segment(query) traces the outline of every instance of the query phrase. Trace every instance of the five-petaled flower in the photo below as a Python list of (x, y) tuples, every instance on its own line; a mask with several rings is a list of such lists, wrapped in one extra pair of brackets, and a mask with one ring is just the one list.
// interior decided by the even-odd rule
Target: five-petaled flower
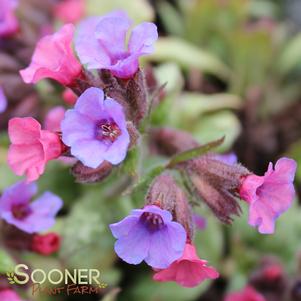
[(207, 266), (207, 261), (200, 259), (198, 256), (194, 245), (190, 243), (186, 243), (184, 251), (182, 257), (173, 262), (169, 267), (163, 270), (157, 271), (153, 277), (154, 280), (162, 282), (170, 281), (174, 281), (180, 285), (184, 287), (194, 287), (202, 282), (207, 279), (215, 279), (219, 277), (219, 273), (213, 268)]
[(127, 44), (127, 34), (130, 29), (132, 22), (124, 12), (120, 11), (116, 11), (102, 17), (92, 17), (80, 23), (75, 43), (76, 50), (82, 64), (86, 64), (88, 69), (106, 69), (111, 70), (112, 74), (121, 78), (129, 78), (133, 76), (139, 68), (139, 56), (150, 54), (154, 51), (153, 44), (158, 38), (157, 28), (155, 24), (149, 22), (145, 22), (133, 28)]
[(182, 256), (184, 250), (186, 238), (186, 232), (181, 224), (172, 221), (172, 216), (170, 212), (153, 205), (148, 205), (141, 209), (132, 210), (131, 214), (119, 222), (109, 225), (113, 235), (117, 240), (115, 244), (115, 251), (119, 257), (128, 263), (133, 264), (140, 264), (143, 260), (150, 266), (161, 269), (166, 268), (173, 262)]
[(74, 25), (70, 24), (66, 24), (57, 32), (52, 35), (44, 36), (38, 43), (34, 52), (31, 63), (27, 68), (20, 71), (21, 76), (26, 83), (35, 83), (44, 78), (50, 78), (55, 80), (64, 85), (72, 85), (75, 79), (81, 75), (82, 69), (81, 65), (73, 54), (72, 46), (72, 42), (74, 34)]
[(259, 176), (252, 174), (247, 176), (242, 179), (242, 183), (240, 189), (240, 197), (249, 203), (249, 224), (254, 227), (258, 227), (258, 231), (263, 234), (269, 234), (274, 233), (276, 219), (290, 207), (294, 198), (295, 192), (293, 183), (297, 165), (294, 160), (286, 158), (282, 158), (276, 162), (275, 169), (273, 169), (273, 163), (270, 163), (267, 171), (263, 176)]
[(2, 37), (6, 37), (11, 35), (18, 31), (19, 26), (18, 21), (14, 13), (15, 8), (16, 9), (18, 2), (17, 0), (1, 0), (0, 3), (0, 38)]
[(230, 293), (226, 296), (225, 301), (266, 301), (266, 299), (258, 292), (252, 287), (250, 286), (246, 286), (242, 291), (238, 292), (234, 292)]
[(8, 163), (12, 169), (17, 175), (21, 176), (25, 174), (28, 182), (34, 181), (40, 177), (44, 172), (46, 164), (50, 160), (58, 158), (62, 152), (62, 144), (58, 135), (52, 132), (46, 130), (42, 130), (39, 122), (29, 116), (25, 118), (13, 118), (9, 121), (8, 132), (11, 143), (8, 153)]
[(33, 202), (30, 202), (32, 198), (37, 192), (37, 187), (35, 183), (26, 184), (25, 182), (21, 181), (5, 189), (0, 199), (0, 217), (5, 220), (8, 224), (12, 224), (21, 230), (28, 233), (34, 233), (47, 230), (55, 224), (55, 217), (63, 204), (62, 200), (57, 196), (50, 192), (46, 192)]
[(102, 90), (97, 88), (88, 88), (78, 99), (74, 108), (67, 111), (64, 119), (61, 124), (62, 132), (62, 141), (71, 148), (71, 154), (82, 162), (86, 167), (96, 168), (106, 160), (114, 165), (119, 164), (126, 156), (130, 138), (127, 128), (126, 121), (122, 106), (117, 102), (110, 98), (104, 99), (104, 94)]

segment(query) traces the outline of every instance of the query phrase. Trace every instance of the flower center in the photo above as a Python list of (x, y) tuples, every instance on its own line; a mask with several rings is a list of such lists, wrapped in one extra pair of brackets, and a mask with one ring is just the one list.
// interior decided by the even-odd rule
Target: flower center
[(100, 121), (97, 126), (96, 133), (97, 139), (110, 142), (112, 143), (116, 141), (117, 138), (121, 135), (121, 131), (117, 124), (115, 123), (113, 119), (104, 119)]
[(12, 213), (15, 218), (19, 220), (22, 220), (26, 218), (32, 211), (28, 204), (17, 204), (12, 206)]
[(141, 215), (140, 220), (150, 231), (154, 231), (162, 229), (164, 225), (164, 222), (161, 216), (157, 214), (149, 212), (145, 212)]

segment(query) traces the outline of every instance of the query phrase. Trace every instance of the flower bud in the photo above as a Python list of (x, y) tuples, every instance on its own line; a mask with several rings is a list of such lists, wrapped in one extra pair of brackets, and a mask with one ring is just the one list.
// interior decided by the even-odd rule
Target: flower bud
[(230, 165), (222, 162), (209, 155), (207, 155), (187, 162), (181, 166), (187, 174), (195, 194), (203, 200), (220, 220), (225, 223), (231, 223), (232, 221), (231, 215), (239, 215), (241, 211), (240, 207), (237, 201), (237, 191), (240, 185), (240, 180), (242, 176), (249, 174), (249, 170), (238, 164)]
[(31, 247), (33, 251), (39, 253), (39, 254), (48, 256), (58, 251), (60, 247), (60, 245), (61, 239), (59, 235), (55, 233), (48, 233), (44, 235), (37, 234), (33, 236), (32, 245)]
[(170, 175), (165, 173), (155, 178), (149, 189), (148, 193), (146, 197), (146, 201), (147, 205), (154, 205), (158, 206), (163, 209), (171, 212), (173, 216), (175, 221), (180, 223), (186, 229), (187, 235), (188, 240), (192, 240), (193, 236), (193, 230), (192, 213), (186, 196), (184, 192)]
[(98, 167), (94, 169), (94, 168), (87, 167), (83, 165), (79, 160), (71, 169), (72, 175), (77, 179), (75, 180), (79, 183), (93, 183), (102, 181), (104, 179), (109, 176), (113, 168), (112, 164), (107, 161), (105, 161)]

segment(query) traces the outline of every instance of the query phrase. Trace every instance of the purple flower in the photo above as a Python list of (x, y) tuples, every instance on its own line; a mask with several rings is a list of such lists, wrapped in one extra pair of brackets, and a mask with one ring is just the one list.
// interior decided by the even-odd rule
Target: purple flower
[(290, 207), (294, 198), (295, 192), (293, 183), (297, 165), (294, 160), (286, 158), (282, 158), (276, 162), (275, 169), (273, 169), (273, 163), (270, 163), (267, 172), (262, 176), (258, 176), (253, 174), (243, 177), (239, 193), (242, 199), (249, 203), (249, 224), (254, 227), (258, 227), (258, 231), (263, 234), (269, 234), (274, 233), (276, 219)]
[(18, 29), (19, 28), (18, 21), (14, 13), (14, 11), (18, 5), (18, 1), (16, 0), (1, 0), (0, 3), (0, 37), (5, 37), (10, 36), (10, 35), (15, 33)]
[(131, 214), (120, 222), (109, 225), (113, 235), (117, 240), (115, 244), (115, 251), (118, 255), (121, 258), (128, 263), (133, 264), (139, 264), (144, 260), (146, 263), (154, 268), (166, 268), (173, 262), (182, 256), (185, 246), (186, 236), (186, 232), (181, 224), (172, 221), (172, 216), (170, 212), (153, 205), (149, 205), (141, 209), (132, 210)]
[(202, 231), (206, 229), (207, 225), (207, 220), (206, 218), (202, 216), (197, 214), (193, 214), (193, 220), (195, 225), (197, 229)]
[(222, 162), (229, 165), (233, 165), (237, 163), (237, 155), (236, 157), (235, 153), (231, 152), (232, 153), (222, 154), (215, 154), (214, 153), (213, 158)]
[(6, 189), (0, 199), (0, 217), (8, 223), (13, 225), (25, 232), (32, 233), (44, 231), (52, 227), (55, 223), (55, 217), (63, 204), (62, 200), (57, 196), (49, 192), (46, 192), (36, 200), (30, 203), (31, 198), (37, 193), (37, 187), (35, 183), (27, 184), (21, 181)]
[(87, 69), (109, 69), (116, 77), (125, 78), (131, 77), (137, 70), (139, 66), (139, 56), (150, 54), (154, 51), (153, 44), (158, 38), (157, 28), (155, 24), (147, 22), (142, 23), (132, 29), (127, 43), (127, 35), (130, 29), (132, 22), (124, 12), (120, 11), (116, 11), (101, 17), (92, 17), (80, 23), (75, 44), (76, 50), (82, 64), (87, 64)]
[(7, 106), (7, 99), (2, 88), (0, 86), (0, 113), (2, 113), (6, 110)]
[(100, 164), (106, 160), (115, 165), (123, 161), (126, 156), (130, 140), (129, 134), (127, 130), (126, 121), (122, 106), (114, 100), (110, 98), (104, 99), (104, 94), (102, 90), (97, 88), (89, 88), (79, 97), (74, 108), (66, 112), (65, 117), (61, 124), (62, 134), (62, 139), (65, 144), (71, 147), (71, 154), (82, 162), (86, 167), (97, 168)]

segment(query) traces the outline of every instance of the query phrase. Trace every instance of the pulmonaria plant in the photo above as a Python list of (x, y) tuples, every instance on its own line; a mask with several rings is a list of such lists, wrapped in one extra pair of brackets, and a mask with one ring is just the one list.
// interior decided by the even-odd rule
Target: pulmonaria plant
[(8, 153), (8, 163), (12, 169), (17, 175), (21, 176), (25, 174), (28, 182), (34, 181), (38, 179), (40, 175), (44, 173), (45, 167), (48, 161), (59, 157), (62, 153), (62, 145), (58, 135), (57, 134), (46, 130), (42, 130), (40, 123), (31, 117), (25, 118), (13, 118), (9, 121), (8, 132), (11, 143)]
[(24, 300), (20, 298), (20, 297), (16, 292), (11, 289), (7, 288), (7, 289), (0, 290), (0, 300), (3, 301), (24, 301)]
[(60, 247), (61, 239), (59, 235), (55, 233), (51, 232), (52, 233), (42, 234), (44, 235), (39, 234), (35, 234), (33, 237), (32, 241), (31, 250), (42, 255), (47, 256), (48, 256), (58, 251)]
[(125, 261), (132, 264), (139, 264), (144, 260), (147, 264), (154, 268), (166, 268), (175, 260), (179, 258), (183, 254), (186, 238), (186, 233), (182, 225), (176, 222), (172, 221), (172, 216), (170, 212), (153, 205), (149, 205), (141, 209), (136, 209), (132, 211), (130, 215), (119, 222), (111, 225), (110, 226), (112, 233), (117, 240), (115, 244), (115, 250), (119, 257)]
[(44, 78), (51, 78), (66, 86), (73, 85), (75, 80), (81, 76), (82, 67), (74, 55), (72, 48), (72, 43), (75, 27), (71, 24), (66, 24), (57, 32), (52, 35), (44, 36), (38, 43), (34, 52), (31, 63), (27, 68), (20, 71), (21, 76), (26, 83), (35, 83)]
[(31, 202), (32, 197), (37, 193), (37, 186), (35, 183), (27, 184), (24, 182), (18, 182), (4, 191), (0, 199), (0, 218), (6, 221), (6, 223), (13, 225), (26, 233), (35, 233), (47, 230), (55, 224), (55, 217), (63, 204), (62, 200), (57, 196), (50, 192), (46, 192), (35, 201)]
[(15, 15), (15, 9), (17, 8), (18, 4), (18, 0), (1, 0), (0, 5), (0, 39), (3, 38), (7, 37), (17, 32), (19, 28), (19, 24), (17, 19)]
[(263, 234), (270, 234), (275, 232), (275, 221), (282, 214), (289, 209), (294, 199), (295, 193), (293, 182), (297, 166), (294, 160), (286, 158), (282, 158), (276, 162), (274, 170), (272, 162), (270, 163), (267, 171), (264, 176), (250, 175), (242, 178), (242, 183), (239, 191), (241, 198), (245, 200), (249, 205), (249, 224), (254, 227), (257, 227), (259, 232)]
[(65, 144), (70, 147), (71, 154), (82, 162), (86, 167), (96, 168), (105, 161), (109, 162), (116, 165), (123, 161), (126, 155), (130, 140), (125, 117), (122, 106), (116, 101), (110, 98), (104, 98), (104, 94), (102, 90), (97, 88), (89, 88), (80, 96), (75, 105), (74, 109), (68, 110), (61, 124), (62, 130), (62, 139)]
[(207, 266), (207, 261), (201, 259), (197, 256), (196, 249), (194, 245), (190, 243), (186, 243), (183, 255), (178, 259), (172, 263), (169, 267), (163, 270), (157, 271), (153, 277), (153, 280), (163, 282), (170, 281), (174, 281), (180, 285), (184, 287), (194, 287), (198, 285), (202, 282), (207, 279), (215, 279), (219, 277), (218, 272), (213, 268)]
[(252, 287), (250, 286), (248, 286), (243, 289), (243, 290), (239, 292), (235, 292), (229, 293), (226, 297), (224, 301), (266, 301), (266, 299), (258, 292)]
[(102, 17), (93, 17), (83, 21), (79, 26), (75, 43), (76, 51), (83, 65), (87, 65), (87, 69), (106, 69), (111, 71), (116, 77), (125, 78), (130, 78), (135, 74), (139, 66), (139, 56), (150, 54), (154, 51), (153, 45), (158, 37), (157, 28), (153, 23), (145, 22), (133, 28), (127, 43), (127, 35), (133, 23), (123, 11), (116, 11)]
[[(240, 198), (249, 203), (249, 225), (257, 227), (260, 233), (273, 233), (275, 220), (290, 207), (294, 196), (293, 181), (297, 165), (292, 159), (282, 158), (276, 164), (274, 170), (272, 164), (264, 176), (257, 176), (237, 162), (235, 154), (216, 154), (209, 151), (222, 143), (222, 139), (201, 146), (189, 133), (169, 128), (151, 128), (151, 113), (156, 103), (156, 95), (151, 94), (156, 88), (148, 86), (148, 82), (139, 66), (139, 57), (154, 52), (154, 44), (158, 37), (157, 28), (153, 23), (145, 22), (136, 26), (123, 11), (115, 11), (104, 16), (88, 18), (80, 23), (77, 28), (72, 24), (65, 24), (58, 32), (44, 37), (38, 43), (29, 66), (19, 72), (26, 83), (35, 83), (44, 78), (54, 79), (66, 88), (62, 97), (71, 108), (66, 111), (61, 105), (49, 111), (44, 121), (45, 129), (33, 118), (12, 118), (9, 123), (8, 131), (11, 142), (8, 154), (8, 164), (17, 175), (26, 175), (28, 182), (38, 179), (44, 172), (47, 163), (62, 156), (70, 156), (71, 171), (77, 181), (84, 183), (100, 182), (118, 169), (126, 172), (131, 183), (142, 174), (143, 179), (130, 191), (136, 200), (135, 192), (143, 187), (145, 193), (144, 204), (119, 222), (110, 225), (111, 232), (116, 239), (115, 250), (118, 256), (127, 263), (138, 264), (144, 261), (155, 270), (153, 279), (157, 281), (173, 281), (185, 287), (193, 287), (208, 279), (216, 279), (219, 273), (204, 260), (198, 257), (194, 239), (194, 224), (203, 229), (206, 225), (204, 219), (196, 218), (190, 201), (205, 203), (222, 223), (231, 224), (233, 218), (241, 213)], [(59, 237), (50, 233), (43, 235), (35, 233), (49, 228), (54, 224), (55, 216), (62, 205), (59, 198), (48, 192), (31, 204), (30, 200), (36, 189), (35, 185), (21, 182), (6, 190), (0, 200), (0, 215), (6, 222), (34, 236), (30, 245), (31, 250), (48, 256), (59, 248)], [(151, 154), (166, 158), (167, 162), (148, 173), (138, 167), (140, 161), (134, 156), (142, 149), (139, 145), (147, 140)], [(264, 301), (249, 288), (241, 295), (249, 299), (240, 299), (240, 294), (229, 296), (230, 300), (244, 300)], [(65, 6), (72, 5), (77, 1), (65, 0), (61, 7), (64, 14)], [(134, 174), (127, 171), (135, 164), (139, 172)], [(73, 43), (79, 60), (75, 55), (72, 48)], [(146, 139), (138, 139), (143, 135)]]

